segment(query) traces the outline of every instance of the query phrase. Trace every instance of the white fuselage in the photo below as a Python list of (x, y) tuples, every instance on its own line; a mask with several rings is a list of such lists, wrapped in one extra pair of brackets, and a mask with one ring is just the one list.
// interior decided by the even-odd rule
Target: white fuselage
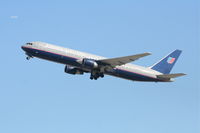
[[(59, 63), (65, 64), (66, 65), (70, 65), (76, 67), (81, 67), (81, 66), (77, 61), (85, 58), (97, 60), (103, 59), (107, 59), (104, 57), (95, 55), (87, 53), (74, 50), (68, 48), (64, 48), (59, 46), (53, 45), (47, 43), (39, 42), (31, 42), (32, 45), (25, 45), (21, 47), (26, 51), (27, 55), (34, 56), (32, 57), (37, 57), (45, 59)], [(142, 76), (138, 81), (153, 81), (157, 82), (157, 78), (156, 75), (160, 75), (161, 73), (157, 71), (153, 70), (149, 68), (144, 67), (132, 64), (124, 64), (126, 65), (117, 66), (113, 69), (119, 70), (119, 73), (117, 73), (109, 72), (104, 74), (107, 74), (119, 77), (131, 80), (137, 80), (137, 75), (140, 76), (138, 75)], [(135, 78), (129, 78), (130, 75), (127, 73), (131, 73), (136, 76)], [(125, 72), (126, 76), (120, 75), (123, 72)], [(81, 68), (87, 70), (89, 70), (86, 68)], [(67, 60), (69, 57), (69, 63)], [(140, 80), (143, 79), (141, 78), (144, 77), (144, 80)], [(66, 57), (67, 57), (67, 59), (63, 59)], [(71, 61), (70, 62), (71, 59), (75, 59)]]

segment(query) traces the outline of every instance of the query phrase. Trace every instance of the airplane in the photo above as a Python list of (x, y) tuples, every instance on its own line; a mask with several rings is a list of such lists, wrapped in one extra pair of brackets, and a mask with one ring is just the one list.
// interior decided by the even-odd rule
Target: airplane
[(20, 47), (25, 51), (27, 56), (26, 59), (28, 60), (31, 58), (36, 57), (58, 63), (64, 64), (65, 68), (64, 70), (66, 73), (75, 75), (77, 74), (81, 75), (85, 73), (90, 73), (90, 80), (96, 80), (101, 77), (102, 79), (105, 75), (109, 75), (129, 80), (134, 81), (157, 82), (173, 82), (174, 78), (186, 75), (187, 74), (181, 73), (170, 74), (171, 70), (178, 59), (182, 51), (178, 49), (169, 54), (159, 61), (153, 65), (149, 67), (145, 67), (136, 65), (129, 63), (139, 59), (146, 56), (151, 54), (147, 52), (139, 54), (121, 57), (113, 58), (107, 58), (91, 54), (70, 49), (42, 42), (29, 42)]

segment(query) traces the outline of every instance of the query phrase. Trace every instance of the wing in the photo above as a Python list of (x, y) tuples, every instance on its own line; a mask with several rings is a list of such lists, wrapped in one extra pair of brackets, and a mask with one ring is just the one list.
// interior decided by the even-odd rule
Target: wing
[(123, 65), (129, 63), (138, 59), (142, 57), (144, 57), (150, 55), (150, 53), (141, 53), (143, 54), (139, 54), (128, 56), (115, 58), (107, 59), (98, 60), (98, 64), (99, 63), (103, 65), (108, 65), (113, 67)]

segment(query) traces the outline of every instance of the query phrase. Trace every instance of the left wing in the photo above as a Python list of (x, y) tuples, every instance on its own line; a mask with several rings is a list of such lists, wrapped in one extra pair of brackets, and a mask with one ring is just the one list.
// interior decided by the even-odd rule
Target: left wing
[(141, 53), (143, 54), (139, 54), (128, 56), (122, 57), (107, 59), (97, 60), (97, 62), (103, 65), (108, 65), (112, 67), (114, 67), (126, 64), (136, 60), (142, 57), (144, 57), (150, 55), (150, 53)]

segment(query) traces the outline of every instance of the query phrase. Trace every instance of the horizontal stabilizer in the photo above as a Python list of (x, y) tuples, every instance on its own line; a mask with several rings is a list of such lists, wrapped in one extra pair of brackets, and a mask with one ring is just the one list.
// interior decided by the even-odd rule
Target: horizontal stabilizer
[(167, 74), (161, 75), (157, 75), (157, 78), (163, 79), (167, 79), (174, 78), (186, 75), (187, 74), (181, 73), (177, 73), (175, 74)]

